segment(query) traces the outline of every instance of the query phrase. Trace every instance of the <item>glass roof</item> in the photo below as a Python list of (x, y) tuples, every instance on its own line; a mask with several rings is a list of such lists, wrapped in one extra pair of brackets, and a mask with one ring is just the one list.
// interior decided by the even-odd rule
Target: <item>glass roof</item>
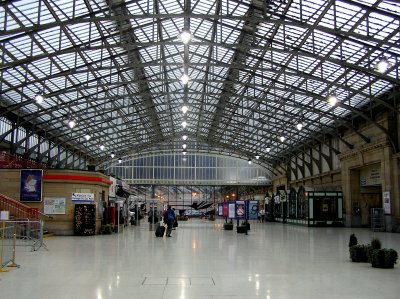
[[(391, 106), (385, 100), (385, 95), (399, 87), (400, 25), (400, 3), (390, 0), (353, 0), (333, 1), (313, 0), (189, 1), (165, 0), (161, 1), (33, 0), (6, 1), (0, 5), (1, 54), (1, 102), (4, 112), (17, 114), (21, 125), (48, 132), (48, 136), (75, 148), (99, 163), (107, 159), (109, 153), (99, 149), (100, 144), (119, 155), (154, 147), (158, 143), (180, 140), (184, 133), (196, 143), (237, 152), (248, 158), (259, 154), (267, 165), (281, 159), (285, 153), (326, 135), (337, 136), (340, 128), (353, 129), (352, 120), (359, 116), (374, 124), (370, 110), (380, 105)], [(183, 28), (191, 29), (192, 39), (186, 46), (181, 42), (180, 33)], [(384, 57), (389, 61), (389, 69), (382, 74), (374, 67)], [(325, 98), (333, 93), (337, 95), (339, 103), (332, 108)], [(45, 94), (45, 101), (39, 104), (33, 99), (37, 93)], [(186, 85), (181, 82), (183, 73), (191, 77)], [(77, 127), (70, 129), (67, 122), (73, 118)], [(298, 131), (296, 124), (302, 121), (303, 131)], [(85, 134), (92, 136), (89, 141), (82, 143)], [(182, 105), (188, 105), (188, 110), (184, 115)], [(265, 150), (267, 146), (272, 148), (268, 155)], [(283, 143), (278, 138), (282, 136), (287, 137)], [(184, 120), (188, 126), (181, 127)]]

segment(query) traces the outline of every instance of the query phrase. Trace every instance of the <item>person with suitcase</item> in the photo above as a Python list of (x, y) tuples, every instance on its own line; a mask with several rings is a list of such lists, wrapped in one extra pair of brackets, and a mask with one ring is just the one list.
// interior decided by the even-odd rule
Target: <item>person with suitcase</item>
[(171, 237), (171, 233), (173, 228), (173, 225), (176, 219), (176, 217), (175, 213), (169, 205), (165, 213), (164, 217), (164, 221), (167, 225), (167, 229), (166, 233), (167, 237)]

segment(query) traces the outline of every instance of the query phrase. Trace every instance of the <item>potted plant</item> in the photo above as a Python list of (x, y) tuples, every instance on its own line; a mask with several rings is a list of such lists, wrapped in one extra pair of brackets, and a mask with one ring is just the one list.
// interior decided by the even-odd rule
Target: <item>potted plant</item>
[(353, 263), (354, 262), (368, 262), (367, 253), (367, 251), (370, 247), (370, 245), (366, 245), (358, 244), (350, 247), (349, 252), (350, 250), (350, 257)]
[(372, 267), (379, 268), (386, 268), (386, 269), (395, 267), (394, 266), (394, 265), (397, 261), (398, 255), (396, 250), (390, 249), (382, 248), (384, 249), (377, 249), (371, 250), (370, 257), (370, 261), (372, 265)]

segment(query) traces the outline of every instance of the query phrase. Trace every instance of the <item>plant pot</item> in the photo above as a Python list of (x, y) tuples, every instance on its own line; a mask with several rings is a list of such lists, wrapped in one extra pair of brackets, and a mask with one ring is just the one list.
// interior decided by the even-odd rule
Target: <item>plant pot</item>
[(349, 252), (350, 250), (350, 257), (353, 263), (354, 262), (368, 262), (367, 253), (369, 246), (370, 245), (362, 245), (358, 244), (360, 245), (355, 245), (350, 247)]
[(383, 248), (385, 249), (375, 249), (370, 252), (370, 260), (372, 267), (389, 269), (393, 268), (398, 256), (396, 251), (392, 249), (387, 249)]

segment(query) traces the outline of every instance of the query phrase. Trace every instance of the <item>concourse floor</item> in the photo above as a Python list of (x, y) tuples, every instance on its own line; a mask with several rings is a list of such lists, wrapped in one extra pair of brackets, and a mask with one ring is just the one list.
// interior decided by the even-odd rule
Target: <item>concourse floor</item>
[(306, 299), (317, 298), (365, 298), (400, 298), (400, 268), (398, 263), (394, 269), (376, 269), (365, 263), (352, 263), (349, 259), (348, 248), (349, 234), (355, 233), (360, 243), (369, 243), (373, 237), (379, 238), (384, 248), (392, 248), (400, 252), (400, 234), (372, 232), (368, 229), (340, 228), (313, 228), (276, 223), (260, 223), (253, 221), (248, 235), (223, 230), (223, 220), (211, 221), (200, 219), (193, 219), (186, 222), (180, 222), (178, 230), (174, 230), (171, 238), (156, 238), (148, 223), (143, 220), (139, 226), (128, 226), (119, 234), (79, 237), (75, 236), (46, 238), (45, 243), (49, 251), (42, 249), (34, 252), (18, 247), (15, 260), (21, 266), (0, 274), (0, 298), (5, 299), (82, 299), (133, 299), (239, 299), (262, 298), (268, 299), (287, 298)]

